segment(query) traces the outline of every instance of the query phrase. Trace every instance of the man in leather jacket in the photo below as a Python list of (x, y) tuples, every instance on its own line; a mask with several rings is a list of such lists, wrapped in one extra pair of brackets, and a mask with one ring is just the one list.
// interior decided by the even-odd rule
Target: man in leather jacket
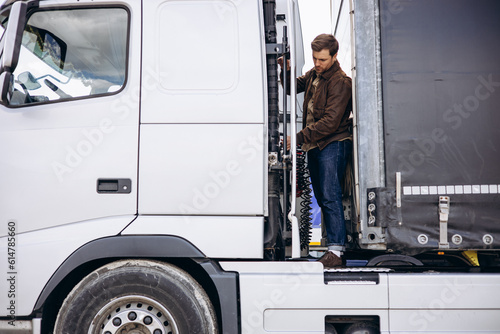
[[(342, 265), (341, 255), (345, 248), (346, 231), (343, 211), (341, 181), (344, 175), (347, 160), (350, 158), (352, 149), (352, 137), (350, 131), (352, 123), (350, 116), (352, 109), (352, 81), (342, 70), (337, 59), (338, 43), (333, 35), (321, 34), (315, 38), (311, 44), (314, 64), (314, 68), (310, 70), (304, 75), (297, 78), (297, 93), (304, 92), (304, 106), (303, 128), (296, 136), (297, 142), (307, 154), (308, 164), (314, 193), (322, 212), (324, 226), (326, 230), (328, 251), (319, 260), (326, 267), (334, 267)], [(283, 59), (279, 58), (278, 62), (283, 68)]]

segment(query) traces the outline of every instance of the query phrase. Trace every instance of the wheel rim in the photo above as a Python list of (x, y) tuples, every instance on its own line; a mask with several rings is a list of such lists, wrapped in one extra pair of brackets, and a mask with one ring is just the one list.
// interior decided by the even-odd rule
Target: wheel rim
[(134, 296), (121, 297), (113, 300), (106, 304), (96, 315), (93, 320), (89, 329), (88, 334), (178, 334), (179, 332), (175, 320), (167, 309), (158, 302), (150, 298), (143, 296)]

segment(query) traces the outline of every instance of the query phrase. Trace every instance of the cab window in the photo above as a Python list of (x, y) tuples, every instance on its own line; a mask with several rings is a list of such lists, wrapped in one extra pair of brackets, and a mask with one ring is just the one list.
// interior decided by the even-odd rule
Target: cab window
[(33, 103), (39, 103), (112, 94), (118, 91), (124, 86), (126, 79), (127, 45), (128, 29), (128, 12), (123, 8), (94, 8), (92, 9), (73, 9), (38, 11), (31, 15), (24, 30), (18, 65), (14, 73), (14, 92), (10, 100), (10, 105), (23, 105)]

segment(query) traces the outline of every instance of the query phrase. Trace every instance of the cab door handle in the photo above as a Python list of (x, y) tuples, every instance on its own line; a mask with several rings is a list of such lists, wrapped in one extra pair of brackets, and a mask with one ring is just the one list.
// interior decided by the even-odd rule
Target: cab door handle
[(100, 193), (131, 193), (132, 183), (131, 179), (97, 179), (97, 192)]

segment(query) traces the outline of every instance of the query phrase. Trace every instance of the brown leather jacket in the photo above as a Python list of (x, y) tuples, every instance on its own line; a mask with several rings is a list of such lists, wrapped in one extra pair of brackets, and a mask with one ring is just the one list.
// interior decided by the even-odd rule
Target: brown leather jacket
[[(335, 60), (335, 63), (325, 72), (319, 75), (320, 79), (316, 90), (313, 97), (311, 91), (312, 83), (317, 76), (316, 71), (313, 69), (297, 79), (297, 93), (305, 92), (303, 108), (304, 115), (303, 120), (303, 129), (297, 133), (297, 144), (310, 143), (317, 142), (321, 150), (333, 141), (337, 141), (345, 139), (351, 136), (352, 119), (349, 117), (352, 110), (352, 80), (344, 72), (340, 67), (339, 62)], [(310, 98), (314, 98), (313, 113), (315, 123), (306, 127), (305, 115)]]

